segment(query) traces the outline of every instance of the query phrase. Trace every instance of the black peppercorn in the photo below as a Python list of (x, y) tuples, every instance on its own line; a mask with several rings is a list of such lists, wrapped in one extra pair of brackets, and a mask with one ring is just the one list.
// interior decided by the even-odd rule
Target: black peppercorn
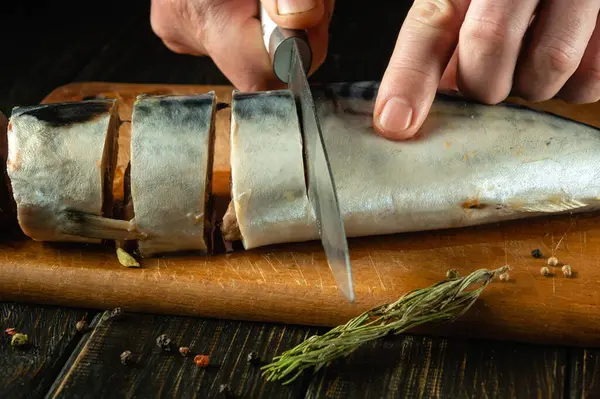
[(247, 357), (247, 362), (254, 365), (260, 363), (260, 358), (258, 354), (259, 353), (252, 351), (254, 352), (250, 352)]
[(156, 339), (156, 343), (158, 347), (167, 352), (170, 352), (172, 348), (172, 342), (170, 338), (168, 338), (166, 334), (162, 334)]
[(81, 320), (77, 322), (75, 327), (78, 332), (82, 333), (86, 331), (88, 326), (87, 322), (85, 320)]
[(123, 312), (121, 308), (119, 307), (115, 307), (117, 308), (112, 309), (109, 314), (108, 316), (110, 319), (117, 320), (123, 317)]
[(533, 257), (537, 259), (544, 257), (540, 249), (535, 249), (531, 251), (532, 258)]
[(132, 359), (132, 355), (131, 351), (127, 350), (123, 352), (122, 352), (120, 356), (121, 363), (124, 365), (128, 365), (131, 363)]
[(219, 394), (222, 396), (227, 397), (231, 397), (232, 395), (231, 391), (228, 385), (226, 384), (221, 384), (219, 388)]

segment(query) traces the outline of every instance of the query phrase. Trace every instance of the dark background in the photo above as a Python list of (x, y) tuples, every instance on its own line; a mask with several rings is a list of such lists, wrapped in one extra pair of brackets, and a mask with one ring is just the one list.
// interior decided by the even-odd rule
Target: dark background
[[(229, 83), (208, 57), (196, 57), (176, 54), (167, 49), (153, 32), (150, 25), (150, 0), (106, 0), (101, 2), (40, 0), (36, 1), (16, 1), (3, 4), (0, 26), (3, 47), (0, 70), (0, 110), (7, 114), (13, 106), (36, 103), (56, 87), (74, 81), (102, 81), (144, 83), (206, 84), (225, 84)], [(326, 62), (310, 80), (315, 81), (345, 81), (380, 80), (393, 49), (401, 24), (412, 1), (377, 2), (360, 0), (338, 0), (331, 25), (329, 50)]]

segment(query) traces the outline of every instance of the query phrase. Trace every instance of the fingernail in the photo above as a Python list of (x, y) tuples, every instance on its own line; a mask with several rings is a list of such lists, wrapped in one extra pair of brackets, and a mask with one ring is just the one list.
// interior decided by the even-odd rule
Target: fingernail
[(404, 131), (411, 125), (413, 111), (412, 109), (406, 100), (395, 97), (387, 101), (379, 117), (379, 123), (381, 128), (387, 133), (401, 136)]
[(293, 14), (305, 12), (315, 8), (317, 4), (316, 0), (277, 0), (278, 12), (281, 15)]

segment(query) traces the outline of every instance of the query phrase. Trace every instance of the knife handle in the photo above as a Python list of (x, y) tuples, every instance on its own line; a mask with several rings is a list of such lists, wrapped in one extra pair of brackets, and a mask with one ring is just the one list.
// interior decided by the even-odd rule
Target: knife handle
[(264, 43), (271, 60), (274, 72), (278, 79), (285, 83), (289, 83), (289, 75), (291, 63), (293, 46), (296, 42), (305, 72), (308, 74), (312, 61), (312, 50), (309, 43), (306, 30), (294, 30), (279, 27), (269, 16), (261, 2), (260, 9), (260, 16)]

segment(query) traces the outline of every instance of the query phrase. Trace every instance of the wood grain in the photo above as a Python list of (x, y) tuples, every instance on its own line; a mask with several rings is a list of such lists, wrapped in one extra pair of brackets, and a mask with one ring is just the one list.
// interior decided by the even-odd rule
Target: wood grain
[[(87, 317), (86, 311), (81, 310), (39, 306), (30, 306), (12, 303), (3, 303), (0, 307), (0, 376), (0, 397), (5, 399), (30, 398), (37, 398), (42, 397), (50, 387), (71, 353), (80, 338), (75, 328), (76, 322)], [(10, 345), (11, 336), (5, 333), (6, 328), (14, 328), (16, 332), (26, 333), (31, 344), (26, 348), (15, 348)]]
[[(338, 291), (319, 244), (315, 242), (275, 246), (210, 256), (181, 255), (144, 260), (142, 270), (126, 269), (119, 265), (111, 248), (43, 244), (13, 235), (5, 237), (0, 250), (3, 272), (0, 276), (0, 287), (19, 286), (16, 290), (0, 289), (0, 299), (11, 299), (104, 309), (119, 306), (135, 311), (328, 326), (342, 323), (370, 307), (395, 299), (409, 290), (432, 284), (444, 278), (447, 269), (454, 268), (464, 275), (478, 268), (496, 268), (506, 264), (511, 265), (510, 281), (492, 283), (469, 314), (449, 326), (422, 330), (441, 335), (476, 337), (535, 342), (595, 346), (600, 329), (600, 292), (594, 287), (600, 280), (598, 253), (600, 249), (600, 214), (531, 219), (470, 228), (354, 239), (349, 242), (357, 299), (356, 303), (349, 305)], [(127, 121), (131, 102), (138, 93), (188, 93), (215, 90), (220, 101), (227, 101), (232, 87), (116, 84), (98, 82), (67, 85), (51, 93), (44, 101), (68, 101), (97, 96), (117, 98), (122, 102), (122, 118)], [(227, 201), (229, 176), (226, 122), (221, 121), (218, 132), (213, 193)], [(529, 254), (533, 248), (541, 248), (547, 257), (560, 243), (555, 255), (573, 267), (576, 276), (568, 279), (562, 276), (558, 267), (549, 278), (539, 274), (545, 259), (535, 259)], [(579, 114), (588, 123), (600, 125), (598, 113)], [(565, 115), (586, 107), (560, 108)]]
[(339, 360), (317, 374), (309, 386), (306, 398), (382, 398), (387, 397), (408, 398), (562, 398), (567, 364), (567, 350), (533, 345), (516, 345), (507, 343), (441, 339), (411, 336), (389, 337), (366, 344), (347, 358)]
[(568, 382), (567, 396), (572, 399), (581, 398), (595, 398), (600, 397), (600, 350), (596, 349), (574, 349), (571, 351), (570, 374), (571, 375), (567, 376)]
[[(248, 355), (255, 351), (260, 357), (262, 362), (269, 361), (284, 350), (291, 348), (318, 331), (314, 328), (256, 324), (247, 322), (233, 322), (153, 315), (129, 314), (118, 320), (107, 319), (106, 314), (96, 319), (95, 329), (87, 335), (67, 363), (48, 394), (47, 398), (88, 398), (173, 397), (197, 398), (218, 397), (220, 384), (227, 384), (235, 397), (247, 397), (284, 398), (301, 397), (306, 390), (309, 374), (287, 386), (276, 383), (268, 383), (261, 375), (260, 369), (261, 363), (251, 364), (247, 362)], [(173, 353), (165, 353), (156, 345), (156, 338), (164, 333), (174, 341)], [(205, 368), (197, 367), (193, 360), (198, 353), (210, 356), (210, 365)], [(120, 363), (120, 354), (126, 350), (132, 351), (134, 363), (127, 366)], [(190, 350), (188, 357), (181, 356), (176, 349), (186, 345)]]

